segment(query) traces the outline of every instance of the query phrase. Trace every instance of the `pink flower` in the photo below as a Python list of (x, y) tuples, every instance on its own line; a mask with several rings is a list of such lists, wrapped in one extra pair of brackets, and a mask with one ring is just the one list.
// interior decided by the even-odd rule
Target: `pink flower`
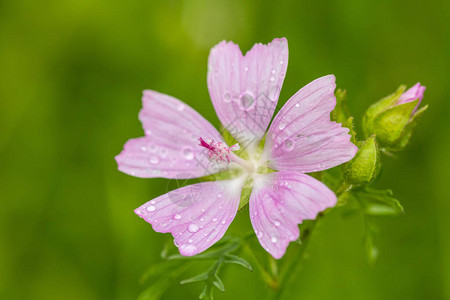
[(411, 102), (417, 100), (419, 100), (417, 104), (412, 113), (413, 116), (415, 112), (416, 112), (423, 98), (426, 87), (421, 85), (420, 83), (417, 83), (401, 95), (399, 99), (396, 103), (396, 105), (398, 105)]
[[(350, 142), (349, 130), (330, 120), (330, 113), (335, 107), (335, 77), (331, 75), (319, 78), (305, 86), (292, 97), (277, 114), (267, 132), (267, 128), (274, 112), (287, 68), (288, 54), (287, 39), (275, 39), (267, 45), (257, 44), (243, 56), (238, 46), (231, 42), (221, 42), (212, 49), (209, 56), (208, 73), (208, 87), (214, 108), (223, 125), (247, 151), (249, 159), (245, 160), (232, 152), (239, 149), (239, 145), (228, 146), (215, 128), (192, 108), (173, 97), (149, 90), (144, 92), (142, 109), (139, 115), (146, 136), (129, 140), (116, 158), (121, 171), (137, 177), (191, 178), (216, 173), (226, 169), (240, 169), (235, 178), (228, 180), (210, 181), (183, 187), (151, 200), (134, 211), (151, 224), (156, 232), (170, 232), (181, 254), (187, 256), (194, 255), (207, 249), (222, 237), (237, 213), (242, 187), (250, 179), (253, 184), (249, 203), (251, 222), (261, 244), (274, 258), (282, 258), (289, 243), (299, 237), (298, 225), (305, 219), (314, 219), (319, 212), (336, 204), (336, 196), (324, 184), (304, 173), (324, 170), (352, 160), (358, 148)], [(264, 151), (258, 151), (258, 145), (266, 133)], [(276, 172), (262, 174), (260, 169), (273, 168)]]

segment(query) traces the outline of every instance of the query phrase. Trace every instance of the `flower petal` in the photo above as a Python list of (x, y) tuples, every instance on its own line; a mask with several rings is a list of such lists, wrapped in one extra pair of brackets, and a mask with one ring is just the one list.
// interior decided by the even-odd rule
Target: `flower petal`
[(298, 91), (283, 107), (274, 119), (269, 129), (266, 140), (264, 158), (270, 160), (272, 167), (278, 170), (285, 170), (294, 169), (304, 173), (327, 169), (351, 160), (357, 152), (357, 147), (350, 142), (349, 130), (338, 123), (330, 121), (330, 113), (335, 108), (336, 100), (334, 95), (335, 85), (335, 78), (332, 74), (315, 80)]
[(231, 42), (221, 42), (211, 50), (208, 63), (208, 86), (213, 105), (220, 120), (226, 129), (245, 147), (258, 141), (262, 138), (269, 124), (276, 106), (287, 68), (288, 58), (288, 47), (286, 38), (275, 39), (267, 45), (257, 44), (243, 56), (239, 46)]
[(304, 219), (315, 219), (318, 213), (329, 207), (335, 206), (337, 200), (335, 194), (326, 186), (321, 182), (307, 175), (298, 172), (290, 171), (282, 171), (263, 175), (255, 181), (255, 185), (250, 198), (249, 205), (251, 221), (258, 239), (263, 248), (271, 254), (274, 258), (278, 259), (283, 256), (290, 241), (296, 240), (299, 236), (299, 231), (298, 226)]
[(216, 129), (196, 111), (181, 101), (170, 96), (153, 91), (145, 90), (143, 98), (143, 107), (139, 114), (139, 118), (143, 124), (146, 136), (129, 140), (125, 145), (123, 150), (116, 158), (120, 170), (130, 175), (141, 177), (158, 177), (182, 179), (199, 177), (218, 172), (220, 170), (217, 165), (210, 164), (207, 155), (206, 149), (198, 145), (198, 138), (212, 139), (216, 141), (223, 141), (222, 137)]
[(210, 247), (222, 237), (236, 215), (239, 203), (241, 186), (241, 182), (236, 180), (231, 180), (227, 181), (217, 181), (205, 182), (183, 187), (165, 194), (150, 201), (135, 210), (135, 213), (150, 223), (155, 231), (164, 233), (169, 232), (173, 235), (175, 244), (182, 255), (191, 256), (201, 252)]

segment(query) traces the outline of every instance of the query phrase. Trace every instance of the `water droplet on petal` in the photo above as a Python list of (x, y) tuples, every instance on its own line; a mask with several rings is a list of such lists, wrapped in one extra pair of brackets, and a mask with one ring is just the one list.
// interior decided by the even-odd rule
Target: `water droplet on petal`
[(224, 102), (229, 103), (231, 101), (232, 97), (230, 93), (231, 92), (225, 92), (223, 98)]
[(167, 149), (163, 148), (162, 147), (159, 151), (160, 156), (163, 158), (167, 157), (168, 152)]
[(326, 168), (325, 167), (324, 163), (320, 163), (319, 166), (320, 169)]
[(156, 164), (160, 161), (159, 160), (156, 156), (152, 156), (149, 160), (150, 163), (152, 164)]
[(280, 123), (278, 127), (280, 129), (278, 130), (283, 130), (286, 126), (286, 124), (282, 123)]
[(179, 245), (175, 239), (174, 241), (174, 245), (177, 247), (179, 247)]
[(281, 223), (277, 221), (273, 223), (276, 225), (274, 226), (278, 226), (277, 227), (281, 225)]
[(274, 102), (278, 100), (279, 91), (279, 87), (277, 86), (273, 86), (269, 91), (269, 92), (268, 96), (270, 100)]
[(271, 80), (273, 82), (275, 79), (274, 75), (273, 77), (272, 75), (270, 78), (270, 82)]
[(213, 222), (217, 222), (218, 219), (217, 218), (213, 218), (212, 221)]
[(172, 217), (176, 220), (177, 220), (181, 219), (181, 215), (180, 214), (176, 214)]
[(191, 239), (188, 240), (189, 243), (193, 243), (193, 240)]
[(244, 71), (248, 72), (247, 71), (249, 70), (248, 67), (244, 67)]
[(148, 136), (152, 134), (152, 131), (150, 129), (146, 129), (145, 132), (146, 135)]
[(301, 104), (297, 103), (296, 102), (295, 107), (299, 108), (297, 107), (300, 107), (300, 105)]
[(225, 224), (226, 222), (226, 220), (224, 220), (220, 223)]
[(146, 152), (147, 151), (147, 147), (145, 146), (141, 146), (141, 151)]
[(185, 105), (181, 103), (177, 105), (177, 110), (179, 111), (183, 111), (185, 109)]
[(276, 72), (276, 70), (274, 69), (272, 69), (272, 74), (275, 74)]
[(206, 220), (204, 218), (200, 218), (200, 221), (203, 222)]
[(155, 206), (148, 206), (147, 209), (147, 211), (151, 212), (156, 210)]
[(150, 152), (155, 153), (157, 150), (157, 146), (153, 144), (149, 147)]
[(194, 255), (198, 253), (198, 251), (197, 247), (191, 244), (186, 244), (179, 247), (181, 253), (182, 253), (186, 255)]
[(194, 153), (191, 147), (184, 147), (182, 151), (183, 155), (186, 160), (192, 160), (194, 157)]
[(255, 104), (256, 103), (254, 97), (249, 93), (245, 93), (241, 95), (239, 99), (239, 105), (241, 109), (247, 111), (251, 109)]
[(156, 205), (156, 201), (155, 200), (151, 200), (150, 203), (154, 205), (155, 203)]
[(195, 224), (190, 224), (188, 228), (189, 231), (193, 233), (197, 232), (199, 229), (199, 227)]
[(280, 62), (280, 65), (284, 63), (284, 61), (282, 59)]
[(292, 151), (294, 147), (294, 141), (291, 139), (286, 139), (284, 142), (284, 148), (288, 151)]
[(276, 237), (272, 237), (271, 240), (272, 243), (276, 243), (278, 240)]

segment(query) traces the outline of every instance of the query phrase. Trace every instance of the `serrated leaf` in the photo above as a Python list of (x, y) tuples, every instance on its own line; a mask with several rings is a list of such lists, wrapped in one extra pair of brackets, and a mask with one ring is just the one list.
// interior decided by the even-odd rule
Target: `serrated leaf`
[(166, 291), (170, 286), (171, 284), (170, 280), (167, 279), (169, 278), (162, 277), (161, 278), (155, 281), (150, 287), (145, 290), (139, 295), (138, 300), (159, 300)]
[(244, 258), (229, 254), (228, 254), (226, 255), (225, 256), (224, 263), (227, 263), (238, 264), (252, 271), (253, 269), (250, 263), (246, 260)]
[(215, 277), (215, 281), (214, 279), (213, 284), (222, 292), (226, 291), (225, 290), (225, 289), (224, 285), (222, 281), (218, 276), (216, 273)]
[(367, 215), (377, 216), (381, 216), (398, 215), (399, 213), (398, 211), (391, 206), (385, 204), (377, 203), (367, 203), (367, 204), (364, 211)]
[(394, 209), (397, 213), (404, 213), (404, 209), (400, 202), (396, 198), (392, 197), (393, 194), (391, 190), (387, 189), (388, 190), (379, 190), (371, 188), (366, 187), (364, 191), (358, 192), (358, 197), (363, 197), (365, 200), (370, 201), (375, 201), (384, 203), (388, 205)]
[(204, 273), (199, 274), (190, 278), (182, 280), (180, 283), (181, 284), (185, 284), (197, 282), (201, 282), (206, 280), (210, 277), (209, 276), (208, 272), (204, 272)]
[(175, 268), (179, 266), (181, 262), (179, 261), (164, 261), (151, 266), (147, 269), (141, 277), (140, 282), (142, 284), (148, 280), (148, 279), (153, 277), (158, 276), (161, 274), (165, 274)]

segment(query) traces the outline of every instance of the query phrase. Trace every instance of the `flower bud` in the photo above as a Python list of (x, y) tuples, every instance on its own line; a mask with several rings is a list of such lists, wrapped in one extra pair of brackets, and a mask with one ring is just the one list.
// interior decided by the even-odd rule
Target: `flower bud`
[(359, 147), (359, 149), (354, 158), (343, 166), (344, 175), (347, 182), (351, 184), (355, 184), (358, 185), (362, 184), (366, 184), (376, 179), (380, 169), (379, 156), (378, 146), (374, 136), (371, 136), (363, 142)]
[(366, 137), (375, 134), (380, 146), (388, 150), (395, 151), (403, 149), (407, 144), (412, 133), (412, 130), (415, 125), (415, 120), (421, 113), (427, 109), (427, 105), (419, 110), (418, 108), (423, 98), (425, 87), (418, 83), (405, 92), (405, 86), (400, 86), (398, 90), (393, 94), (370, 106), (365, 115), (363, 121), (363, 130)]

